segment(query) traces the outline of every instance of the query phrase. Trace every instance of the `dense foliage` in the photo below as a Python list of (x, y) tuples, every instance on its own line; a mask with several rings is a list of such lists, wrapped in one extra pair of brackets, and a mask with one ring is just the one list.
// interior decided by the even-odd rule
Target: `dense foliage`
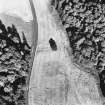
[(31, 49), (27, 42), (26, 38), (24, 34), (25, 33), (22, 33), (23, 37), (23, 41), (20, 37), (19, 33), (18, 33), (16, 28), (15, 25), (9, 26), (6, 29), (6, 26), (0, 20), (0, 105), (26, 105), (27, 92), (28, 90), (27, 80), (30, 68), (29, 64), (30, 62), (30, 53)]
[(105, 78), (105, 39), (105, 1), (103, 0), (52, 0), (52, 4), (55, 8), (58, 13), (64, 27), (68, 35), (69, 40), (71, 49), (72, 49), (72, 56), (73, 54), (74, 62), (76, 63), (80, 66), (89, 70), (92, 70), (90, 71), (92, 74), (93, 70), (94, 72), (98, 72), (100, 79), (100, 86), (103, 91), (105, 96), (105, 88), (103, 88), (101, 87), (105, 87), (105, 82), (104, 84)]

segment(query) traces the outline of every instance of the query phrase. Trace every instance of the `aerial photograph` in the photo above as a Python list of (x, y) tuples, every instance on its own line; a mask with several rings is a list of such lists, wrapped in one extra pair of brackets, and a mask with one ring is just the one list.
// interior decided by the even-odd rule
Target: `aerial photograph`
[(0, 0), (0, 105), (105, 105), (105, 29), (105, 0)]

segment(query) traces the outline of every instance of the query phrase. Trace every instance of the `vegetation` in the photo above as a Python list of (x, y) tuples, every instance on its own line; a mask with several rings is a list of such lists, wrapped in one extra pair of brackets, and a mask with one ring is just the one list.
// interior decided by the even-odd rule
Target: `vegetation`
[(26, 96), (28, 89), (27, 80), (30, 68), (30, 58), (31, 58), (30, 54), (31, 48), (28, 44), (26, 39), (24, 33), (22, 33), (23, 37), (23, 40), (21, 39), (19, 34), (15, 26), (16, 25), (8, 26), (6, 29), (6, 27), (2, 22), (0, 19), (0, 105), (26, 105), (26, 100), (27, 96)]

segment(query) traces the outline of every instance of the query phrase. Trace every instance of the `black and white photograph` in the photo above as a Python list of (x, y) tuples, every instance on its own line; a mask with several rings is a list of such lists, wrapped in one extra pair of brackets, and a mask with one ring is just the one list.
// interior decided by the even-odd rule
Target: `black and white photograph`
[(105, 105), (105, 29), (105, 0), (0, 0), (0, 105)]

